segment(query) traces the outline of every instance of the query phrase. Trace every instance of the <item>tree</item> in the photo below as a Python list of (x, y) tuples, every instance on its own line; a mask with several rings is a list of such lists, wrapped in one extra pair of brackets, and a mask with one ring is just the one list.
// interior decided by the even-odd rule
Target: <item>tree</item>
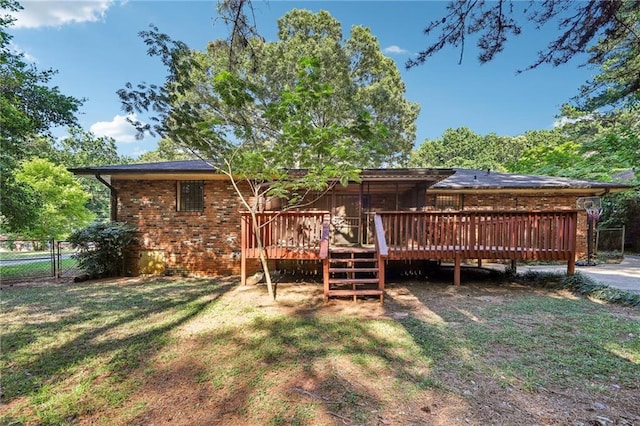
[(88, 224), (95, 216), (84, 206), (90, 196), (63, 166), (56, 165), (45, 159), (36, 158), (22, 163), (16, 175), (17, 182), (30, 189), (38, 203), (38, 208), (35, 213), (36, 218), (25, 232), (26, 235), (36, 239), (43, 240), (52, 238), (57, 239), (63, 239), (73, 230)]
[(527, 69), (534, 69), (544, 64), (563, 65), (580, 53), (589, 52), (588, 63), (600, 67), (600, 74), (583, 86), (577, 99), (582, 109), (590, 111), (599, 107), (637, 101), (640, 88), (640, 64), (637, 59), (640, 54), (640, 2), (636, 0), (626, 1), (622, 0), (577, 2), (573, 0), (548, 0), (541, 2), (520, 3), (509, 0), (499, 0), (492, 2), (470, 0), (456, 1), (448, 3), (446, 16), (431, 21), (423, 31), (429, 36), (435, 32), (435, 40), (414, 58), (407, 62), (407, 67), (411, 68), (424, 63), (432, 56), (448, 45), (459, 47), (461, 62), (468, 36), (477, 35), (478, 58), (481, 63), (490, 61), (503, 50), (509, 38), (522, 33), (522, 22), (531, 22), (538, 28), (553, 22), (557, 24), (560, 33)]
[(48, 156), (53, 162), (70, 167), (95, 166), (102, 165), (130, 163), (131, 159), (125, 156), (118, 154), (114, 138), (103, 136), (96, 136), (91, 132), (75, 126), (68, 129), (68, 135), (52, 144), (52, 153)]
[(384, 164), (391, 165), (406, 164), (415, 139), (416, 129), (415, 121), (419, 113), (419, 106), (406, 100), (404, 96), (406, 88), (395, 62), (383, 54), (377, 40), (366, 27), (352, 26), (349, 38), (343, 40), (341, 24), (326, 11), (315, 13), (305, 10), (293, 9), (278, 21), (278, 41), (259, 45), (262, 49), (254, 48), (263, 58), (260, 73), (269, 79), (269, 86), (277, 92), (296, 78), (294, 70), (297, 61), (301, 56), (312, 57), (318, 61), (321, 80), (331, 85), (334, 91), (320, 107), (314, 119), (319, 124), (340, 122), (349, 118), (354, 105), (368, 111), (374, 121), (386, 127), (387, 133), (377, 156), (360, 159), (356, 165), (374, 167)]
[(518, 160), (508, 165), (510, 172), (534, 173), (608, 181), (612, 180), (617, 173), (632, 169), (640, 163), (640, 140), (637, 135), (640, 128), (640, 123), (637, 118), (639, 106), (618, 109), (605, 114), (595, 112), (590, 114), (565, 106), (561, 114), (566, 118), (562, 124), (552, 131), (555, 137), (537, 138)]
[(554, 144), (543, 144), (537, 145), (529, 149), (515, 162), (510, 165), (510, 172), (533, 174), (538, 174), (554, 176), (577, 177), (583, 173), (577, 170), (582, 170), (582, 166), (585, 160), (580, 154), (580, 144), (570, 141)]
[[(20, 161), (32, 155), (41, 153), (42, 141), (47, 139), (52, 127), (76, 124), (75, 115), (83, 101), (62, 94), (57, 87), (49, 87), (48, 84), (55, 72), (51, 70), (40, 71), (33, 65), (26, 62), (23, 54), (14, 52), (10, 44), (12, 38), (5, 30), (16, 20), (10, 14), (2, 14), (0, 18), (0, 170), (2, 174), (0, 185), (2, 200), (0, 207), (3, 226), (9, 230), (17, 230), (28, 225), (34, 218), (36, 203), (29, 190), (15, 181), (14, 173)], [(11, 0), (0, 0), (1, 11), (15, 12), (22, 9), (18, 2)]]
[[(67, 137), (50, 144), (47, 157), (51, 161), (56, 164), (63, 165), (68, 168), (75, 167), (123, 164), (131, 162), (130, 158), (118, 154), (114, 138), (102, 136), (98, 137), (90, 132), (74, 126), (69, 128)], [(77, 177), (86, 192), (90, 193), (91, 197), (87, 204), (87, 208), (95, 214), (98, 221), (106, 221), (110, 219), (110, 190), (102, 183), (92, 178)]]
[[(463, 168), (488, 169), (499, 171), (506, 171), (508, 164), (517, 160), (527, 148), (535, 144), (534, 140), (540, 136), (535, 133), (529, 132), (524, 135), (513, 137), (499, 136), (493, 133), (483, 136), (475, 133), (465, 126), (457, 129), (446, 129), (441, 138), (433, 140), (426, 140), (413, 152), (410, 165), (414, 167), (459, 167)], [(543, 131), (546, 141), (554, 132)]]
[[(261, 38), (251, 38), (231, 56), (229, 42), (221, 40), (211, 43), (206, 52), (195, 52), (154, 29), (142, 33), (151, 55), (160, 56), (170, 73), (163, 86), (129, 84), (119, 92), (126, 112), (159, 111), (153, 130), (195, 153), (230, 178), (243, 205), (251, 214), (254, 230), (258, 229), (257, 216), (260, 198), (277, 197), (289, 202), (284, 209), (299, 206), (309, 193), (327, 190), (333, 183), (357, 180), (362, 166), (400, 161), (395, 149), (405, 149), (418, 107), (403, 100), (404, 86), (392, 61), (380, 54), (377, 42), (366, 29), (354, 29), (355, 36), (343, 43), (339, 23), (326, 12), (293, 11), (279, 21), (279, 41), (267, 44)], [(270, 295), (275, 298), (264, 253), (259, 240), (258, 245)], [(406, 123), (408, 131), (387, 131), (389, 123)], [(292, 167), (305, 169), (304, 173), (290, 174)], [(385, 103), (399, 103), (399, 109), (394, 110)], [(149, 130), (150, 126), (138, 124), (139, 131)]]
[(175, 161), (193, 159), (198, 157), (187, 149), (180, 147), (179, 145), (167, 138), (161, 138), (159, 141), (155, 150), (144, 153), (138, 159), (138, 161), (143, 162)]

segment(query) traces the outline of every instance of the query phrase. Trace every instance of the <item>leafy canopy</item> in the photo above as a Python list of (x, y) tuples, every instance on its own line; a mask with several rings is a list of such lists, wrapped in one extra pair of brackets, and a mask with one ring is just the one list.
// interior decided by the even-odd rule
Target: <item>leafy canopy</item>
[(414, 167), (454, 167), (502, 171), (507, 171), (510, 164), (518, 160), (527, 149), (540, 143), (558, 139), (565, 140), (565, 138), (556, 131), (531, 131), (515, 137), (499, 136), (493, 133), (484, 136), (475, 133), (467, 127), (463, 127), (455, 129), (446, 129), (441, 138), (433, 140), (425, 140), (412, 154), (410, 165)]
[(36, 199), (38, 207), (35, 211), (35, 219), (31, 224), (29, 228), (25, 230), (25, 234), (35, 239), (64, 239), (72, 231), (89, 223), (95, 217), (85, 206), (90, 196), (63, 166), (56, 165), (45, 159), (34, 158), (23, 162), (16, 175), (17, 182), (28, 188)]
[[(229, 55), (229, 42), (224, 40), (212, 41), (205, 52), (193, 51), (182, 43), (174, 41), (154, 28), (141, 34), (152, 55), (159, 55), (170, 72), (164, 85), (129, 85), (119, 92), (126, 112), (158, 111), (155, 127), (138, 124), (140, 131), (152, 130), (205, 158), (220, 170), (241, 178), (269, 184), (270, 191), (292, 195), (299, 187), (317, 189), (331, 179), (344, 181), (356, 178), (361, 167), (405, 162), (413, 143), (418, 106), (403, 99), (405, 87), (395, 64), (381, 53), (377, 40), (363, 27), (354, 27), (350, 38), (343, 41), (340, 23), (327, 13), (293, 10), (280, 19), (277, 41), (267, 42), (257, 37), (248, 38), (244, 50), (236, 50), (233, 59)], [(285, 169), (308, 169), (308, 174), (292, 180), (290, 174), (284, 190)]]
[(2, 203), (0, 203), (0, 213), (3, 229), (13, 231), (27, 227), (34, 219), (37, 202), (30, 190), (16, 181), (15, 172), (19, 165), (20, 161), (42, 152), (42, 141), (50, 139), (50, 129), (56, 126), (68, 126), (76, 123), (75, 115), (81, 105), (82, 101), (61, 93), (57, 87), (50, 87), (49, 84), (56, 71), (50, 70), (41, 71), (26, 61), (23, 54), (15, 52), (11, 45), (12, 36), (7, 33), (7, 29), (16, 19), (6, 12), (15, 12), (21, 9), (20, 3), (12, 0), (0, 0), (0, 162)]

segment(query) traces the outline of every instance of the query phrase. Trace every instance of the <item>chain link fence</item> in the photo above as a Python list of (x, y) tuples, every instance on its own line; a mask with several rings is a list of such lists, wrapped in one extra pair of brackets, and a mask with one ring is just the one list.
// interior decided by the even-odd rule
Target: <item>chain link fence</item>
[(24, 240), (2, 240), (0, 244), (0, 279), (4, 282), (17, 282), (35, 278), (58, 278), (79, 276), (81, 272), (73, 256), (75, 252), (70, 243), (52, 240), (48, 241)]
[(625, 232), (625, 226), (615, 228), (603, 228), (597, 230), (596, 239), (596, 246), (595, 250), (597, 254), (603, 252), (620, 254), (621, 258), (624, 254)]

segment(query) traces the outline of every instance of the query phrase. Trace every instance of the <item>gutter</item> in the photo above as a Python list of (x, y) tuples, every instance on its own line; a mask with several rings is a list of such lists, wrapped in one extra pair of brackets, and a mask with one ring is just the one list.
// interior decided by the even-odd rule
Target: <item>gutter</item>
[(107, 187), (110, 191), (111, 205), (110, 214), (110, 218), (112, 222), (117, 221), (117, 191), (115, 187), (114, 187), (101, 176), (100, 174), (96, 173), (95, 178)]

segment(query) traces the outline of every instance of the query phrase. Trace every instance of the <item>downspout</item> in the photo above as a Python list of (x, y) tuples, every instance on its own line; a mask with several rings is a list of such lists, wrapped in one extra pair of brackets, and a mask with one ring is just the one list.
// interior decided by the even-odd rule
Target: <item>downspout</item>
[(117, 191), (115, 187), (114, 187), (108, 182), (98, 174), (96, 172), (95, 178), (107, 187), (110, 191), (110, 199), (111, 203), (110, 216), (111, 221), (113, 222), (117, 221)]

